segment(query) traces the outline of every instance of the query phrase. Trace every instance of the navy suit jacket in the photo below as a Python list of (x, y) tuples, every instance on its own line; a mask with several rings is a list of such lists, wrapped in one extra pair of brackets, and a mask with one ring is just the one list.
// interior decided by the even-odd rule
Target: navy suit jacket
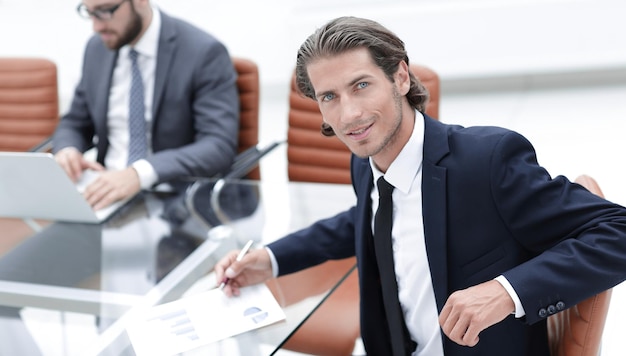
[[(160, 182), (169, 181), (188, 176), (211, 176), (228, 170), (236, 154), (239, 123), (239, 99), (236, 84), (237, 75), (228, 52), (224, 45), (211, 35), (183, 21), (171, 17), (161, 12), (161, 29), (158, 46), (152, 114), (151, 141), (154, 154), (147, 159), (157, 173)], [(62, 118), (54, 135), (54, 152), (68, 146), (73, 146), (84, 152), (93, 146), (96, 136), (97, 160), (102, 164), (108, 148), (107, 116), (110, 85), (118, 53), (108, 49), (97, 34), (91, 38), (86, 46), (81, 79), (77, 87), (68, 113)]]
[[(563, 177), (551, 178), (547, 171), (538, 165), (533, 147), (524, 137), (512, 131), (493, 127), (464, 127), (447, 125), (426, 117), (422, 180), (423, 214), (425, 241), (437, 306), (439, 313), (451, 293), (504, 275), (516, 291), (526, 312), (526, 317), (517, 319), (512, 315), (481, 333), (479, 342), (474, 348), (459, 346), (442, 334), (445, 355), (548, 355), (546, 321), (551, 312), (568, 308), (590, 296), (616, 285), (626, 278), (626, 209), (598, 197)], [(331, 218), (316, 223), (310, 227), (287, 236), (269, 245), (276, 257), (281, 276), (332, 259), (339, 259), (356, 255), (360, 282), (362, 339), (369, 355), (390, 355), (382, 298), (371, 232), (371, 203), (372, 175), (368, 160), (353, 157), (351, 163), (352, 183), (357, 196), (356, 206)]]

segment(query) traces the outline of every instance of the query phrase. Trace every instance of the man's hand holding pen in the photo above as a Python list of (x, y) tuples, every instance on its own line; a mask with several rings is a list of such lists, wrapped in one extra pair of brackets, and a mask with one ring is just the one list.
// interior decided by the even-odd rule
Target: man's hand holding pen
[[(246, 244), (238, 254), (235, 260), (237, 262), (241, 261), (243, 258), (248, 252), (252, 246), (253, 242), (253, 240), (249, 240)], [(220, 289), (223, 289), (229, 281), (230, 279), (228, 275), (221, 279), (221, 282), (219, 286)]]
[(235, 250), (230, 252), (215, 265), (216, 280), (220, 283), (219, 287), (223, 289), (224, 293), (229, 296), (238, 296), (240, 292), (241, 287), (257, 284), (265, 281), (273, 277), (271, 263), (269, 254), (264, 248), (258, 249), (253, 249), (248, 246), (249, 250), (246, 254), (246, 247), (239, 251)]

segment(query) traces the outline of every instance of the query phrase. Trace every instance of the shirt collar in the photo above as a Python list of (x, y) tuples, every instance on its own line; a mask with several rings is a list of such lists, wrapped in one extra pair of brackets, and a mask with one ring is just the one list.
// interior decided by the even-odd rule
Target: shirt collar
[(394, 161), (390, 165), (385, 174), (377, 169), (371, 157), (369, 160), (375, 183), (379, 177), (384, 175), (386, 180), (396, 188), (406, 194), (408, 194), (415, 178), (421, 169), (423, 157), (424, 129), (424, 117), (419, 111), (415, 111), (415, 121), (412, 133), (408, 141)]

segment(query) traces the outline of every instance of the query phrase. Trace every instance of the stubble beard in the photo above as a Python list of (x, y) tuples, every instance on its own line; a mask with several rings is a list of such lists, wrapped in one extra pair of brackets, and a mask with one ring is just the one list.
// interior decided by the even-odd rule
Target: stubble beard
[(143, 24), (143, 20), (133, 7), (132, 12), (133, 17), (127, 27), (122, 31), (118, 40), (111, 43), (105, 43), (109, 49), (114, 50), (118, 50), (122, 47), (132, 42), (141, 32)]
[[(357, 157), (362, 158), (366, 158), (374, 156), (393, 146), (393, 145), (398, 138), (402, 120), (403, 120), (402, 105), (402, 97), (399, 93), (395, 85), (394, 84), (393, 91), (393, 95), (394, 105), (396, 113), (395, 118), (392, 129), (385, 135), (380, 143), (376, 146), (364, 152), (353, 152)], [(365, 146), (367, 145), (369, 140), (366, 140), (359, 144)]]

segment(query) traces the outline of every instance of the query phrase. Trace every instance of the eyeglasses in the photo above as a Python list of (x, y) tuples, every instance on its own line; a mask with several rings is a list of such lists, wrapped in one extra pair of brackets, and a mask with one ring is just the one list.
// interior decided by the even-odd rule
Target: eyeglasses
[(80, 16), (86, 19), (90, 19), (92, 17), (102, 21), (107, 21), (112, 19), (113, 15), (119, 8), (122, 4), (129, 0), (122, 0), (121, 2), (115, 5), (107, 7), (102, 8), (98, 8), (92, 11), (88, 9), (84, 3), (78, 4), (77, 11)]

